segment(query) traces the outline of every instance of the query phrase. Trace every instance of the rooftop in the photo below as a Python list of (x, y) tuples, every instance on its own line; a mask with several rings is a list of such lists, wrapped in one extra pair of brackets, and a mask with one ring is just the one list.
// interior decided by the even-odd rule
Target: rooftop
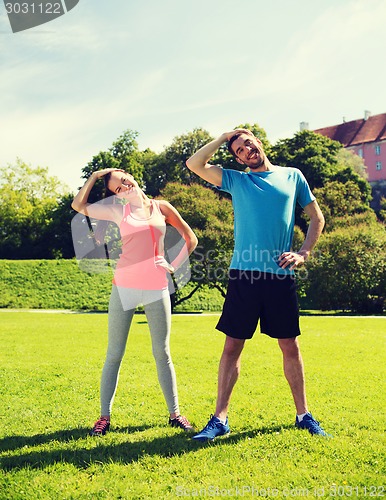
[(345, 147), (353, 146), (366, 143), (386, 140), (386, 113), (378, 114), (379, 115), (370, 116), (366, 119), (359, 119), (315, 130), (314, 132), (328, 137), (341, 143)]

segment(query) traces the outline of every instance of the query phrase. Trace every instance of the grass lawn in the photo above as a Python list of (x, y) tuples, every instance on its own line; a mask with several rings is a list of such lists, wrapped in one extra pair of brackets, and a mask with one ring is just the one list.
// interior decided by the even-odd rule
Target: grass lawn
[[(329, 440), (294, 429), (294, 409), (289, 389), (282, 374), (281, 357), (275, 341), (257, 333), (243, 352), (242, 372), (233, 396), (229, 417), (232, 433), (229, 437), (210, 444), (195, 443), (186, 435), (167, 426), (167, 411), (157, 380), (145, 315), (135, 316), (122, 366), (110, 432), (104, 438), (92, 438), (86, 434), (99, 413), (99, 381), (106, 345), (107, 314), (84, 314), (0, 312), (0, 499), (124, 499), (210, 497), (323, 498), (351, 496), (355, 498), (386, 497), (385, 476), (385, 348), (386, 318), (334, 317), (301, 317), (303, 334), (300, 338), (306, 370), (308, 399), (313, 414), (335, 438)], [(178, 379), (181, 410), (197, 428), (201, 429), (214, 409), (217, 383), (217, 369), (224, 336), (214, 329), (218, 316), (175, 315), (173, 319), (172, 351)]]

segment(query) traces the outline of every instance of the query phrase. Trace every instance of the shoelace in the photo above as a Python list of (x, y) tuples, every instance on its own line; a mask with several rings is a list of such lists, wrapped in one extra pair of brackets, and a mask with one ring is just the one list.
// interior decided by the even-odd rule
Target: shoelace
[(185, 417), (181, 415), (180, 415), (174, 419), (181, 423), (185, 425), (189, 425), (189, 423), (186, 417)]
[(180, 415), (171, 420), (179, 423), (184, 427), (191, 427), (191, 425), (187, 419), (187, 418), (181, 415)]
[(211, 415), (210, 421), (208, 423), (206, 427), (206, 428), (210, 429), (213, 428), (217, 426), (217, 421), (216, 423), (214, 419), (217, 418), (213, 415)]
[(309, 423), (308, 427), (312, 429), (314, 431), (318, 431), (322, 428), (320, 428), (320, 423), (314, 419), (312, 418), (308, 419), (307, 418), (308, 425)]
[(97, 421), (94, 426), (94, 432), (101, 432), (108, 426), (109, 422), (107, 419), (103, 418)]

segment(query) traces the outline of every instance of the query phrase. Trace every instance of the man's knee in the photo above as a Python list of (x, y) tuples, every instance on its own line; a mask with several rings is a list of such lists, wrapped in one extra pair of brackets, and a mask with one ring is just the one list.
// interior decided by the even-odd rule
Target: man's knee
[(283, 353), (283, 355), (295, 357), (298, 357), (300, 353), (299, 345), (297, 337), (293, 337), (295, 338), (278, 339), (278, 342), (279, 346)]
[(224, 346), (223, 354), (228, 356), (237, 357), (240, 355), (243, 349), (245, 343), (245, 339), (236, 339), (232, 337), (226, 336), (226, 338)]

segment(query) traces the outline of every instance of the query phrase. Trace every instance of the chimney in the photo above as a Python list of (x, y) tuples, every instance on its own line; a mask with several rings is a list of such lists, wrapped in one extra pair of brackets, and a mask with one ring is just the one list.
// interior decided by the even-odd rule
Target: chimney
[(302, 121), (304, 122), (300, 122), (300, 131), (307, 130), (309, 130), (309, 124), (310, 123), (306, 122)]
[(364, 115), (364, 119), (365, 121), (368, 120), (368, 119), (371, 115), (371, 111), (367, 110), (365, 110)]

